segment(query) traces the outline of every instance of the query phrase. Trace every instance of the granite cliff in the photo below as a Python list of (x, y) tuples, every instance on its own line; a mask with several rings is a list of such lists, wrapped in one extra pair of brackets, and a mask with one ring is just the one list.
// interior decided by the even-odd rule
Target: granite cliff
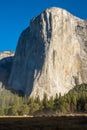
[(7, 85), (10, 74), (13, 61), (14, 53), (10, 51), (5, 51), (1, 53), (0, 54), (0, 90), (4, 89), (2, 88), (7, 88)]
[(87, 83), (87, 21), (76, 17), (71, 14), (65, 10), (58, 8), (50, 8), (41, 13), (40, 15), (32, 19), (28, 28), (24, 30), (20, 36), (16, 50), (15, 56), (10, 76), (8, 82), (8, 87), (13, 90), (24, 93), (26, 95), (35, 96), (39, 95), (42, 100), (44, 94), (45, 92), (48, 96), (48, 97), (57, 95), (55, 94), (57, 93), (61, 93), (62, 95), (66, 93), (76, 85), (79, 84), (83, 83)]

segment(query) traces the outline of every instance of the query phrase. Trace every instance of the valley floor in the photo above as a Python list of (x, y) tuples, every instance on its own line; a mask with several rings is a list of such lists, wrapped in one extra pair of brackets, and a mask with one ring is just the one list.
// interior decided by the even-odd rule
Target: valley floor
[(39, 117), (27, 116), (28, 117), (24, 116), (4, 116), (0, 117), (0, 130), (75, 130), (73, 129), (80, 130), (87, 130), (87, 114), (65, 114), (67, 115), (53, 116), (43, 116)]

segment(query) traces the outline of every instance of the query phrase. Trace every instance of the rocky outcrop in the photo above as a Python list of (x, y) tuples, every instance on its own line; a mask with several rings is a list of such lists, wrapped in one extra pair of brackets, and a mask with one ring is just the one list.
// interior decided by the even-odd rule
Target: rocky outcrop
[(10, 51), (3, 51), (5, 52), (0, 52), (0, 59), (1, 61), (4, 57), (5, 58), (9, 57), (14, 56), (14, 52)]
[(60, 92), (63, 96), (63, 94), (68, 92), (71, 88), (78, 84), (85, 83), (87, 83), (87, 30), (87, 22), (76, 17), (64, 10), (59, 8), (50, 8), (45, 11), (38, 16), (32, 19), (28, 28), (23, 31), (19, 39), (18, 45), (16, 51), (15, 57), (11, 73), (8, 84), (10, 89), (13, 89), (17, 91), (22, 91), (25, 95), (35, 96), (39, 95), (41, 99), (42, 99), (45, 92), (48, 96), (48, 97), (57, 95), (55, 94)]
[(10, 51), (5, 51), (1, 53), (0, 54), (0, 90), (4, 89), (2, 88), (7, 88), (7, 85), (9, 77), (11, 70), (13, 59), (14, 53)]

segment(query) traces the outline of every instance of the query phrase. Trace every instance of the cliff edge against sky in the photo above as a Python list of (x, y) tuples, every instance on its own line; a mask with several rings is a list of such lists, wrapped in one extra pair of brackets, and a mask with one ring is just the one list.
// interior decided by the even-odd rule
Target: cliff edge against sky
[(48, 97), (52, 96), (54, 97), (57, 93), (61, 93), (62, 95), (66, 93), (76, 85), (79, 84), (83, 83), (87, 83), (87, 21), (85, 20), (80, 19), (72, 15), (65, 10), (58, 8), (50, 8), (41, 13), (40, 15), (32, 19), (28, 28), (23, 31), (19, 39), (19, 41), (16, 50), (15, 56), (13, 62), (12, 69), (9, 77), (8, 84), (9, 89), (13, 89), (14, 90), (23, 92), (26, 95), (34, 96), (34, 97), (39, 95), (42, 100), (44, 94), (45, 92), (48, 96)]

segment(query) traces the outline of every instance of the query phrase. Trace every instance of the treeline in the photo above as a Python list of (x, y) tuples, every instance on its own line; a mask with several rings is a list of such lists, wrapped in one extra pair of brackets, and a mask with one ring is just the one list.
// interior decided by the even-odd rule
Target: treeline
[(77, 86), (73, 88), (75, 89), (70, 90), (69, 93), (63, 96), (60, 95), (62, 94), (57, 95), (56, 93), (55, 98), (51, 97), (50, 97), (49, 101), (46, 94), (44, 94), (44, 97), (41, 101), (39, 96), (34, 99), (33, 97), (29, 98), (30, 97), (21, 97), (16, 94), (13, 94), (9, 91), (5, 90), (0, 92), (0, 115), (16, 115), (14, 116), (21, 115), (38, 115), (49, 114), (49, 115), (53, 114), (70, 113), (81, 113), (87, 112), (87, 86), (86, 84), (82, 84)]

